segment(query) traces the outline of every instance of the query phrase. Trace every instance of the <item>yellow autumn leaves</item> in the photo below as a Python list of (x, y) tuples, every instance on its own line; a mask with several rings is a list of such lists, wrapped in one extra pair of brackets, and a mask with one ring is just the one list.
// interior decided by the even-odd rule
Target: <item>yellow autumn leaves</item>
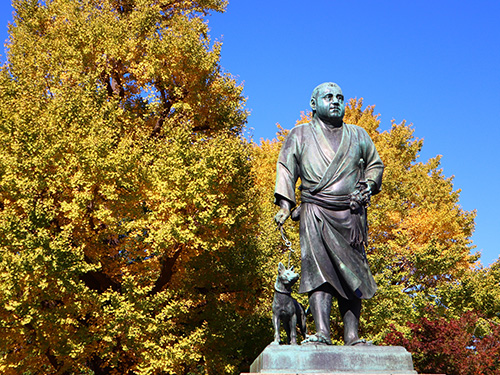
[[(277, 263), (287, 258), (279, 251), (283, 244), (272, 221), (276, 210), (272, 201), (276, 158), (286, 131), (281, 130), (277, 140), (254, 144), (241, 137), (247, 115), (241, 86), (219, 66), (220, 45), (209, 40), (205, 12), (224, 10), (225, 2), (214, 0), (199, 2), (180, 0), (60, 0), (44, 1), (16, 0), (6, 63), (0, 70), (0, 328), (0, 372), (8, 374), (26, 373), (141, 374), (232, 374), (242, 372), (271, 339), (270, 304)], [(365, 306), (363, 334), (380, 341), (389, 322), (403, 327), (406, 320), (424, 313), (420, 306), (438, 301), (456, 314), (465, 309), (480, 308), (491, 312), (498, 308), (498, 269), (476, 269), (470, 252), (474, 213), (461, 211), (451, 180), (444, 178), (436, 158), (420, 165), (415, 159), (423, 143), (413, 138), (411, 127), (400, 123), (381, 133), (372, 106), (363, 110), (361, 100), (350, 102), (346, 120), (364, 127), (376, 143), (386, 167), (383, 192), (374, 198), (370, 210), (370, 262), (379, 286), (379, 294)], [(299, 244), (296, 223), (286, 226), (296, 252), (292, 262), (298, 266)]]

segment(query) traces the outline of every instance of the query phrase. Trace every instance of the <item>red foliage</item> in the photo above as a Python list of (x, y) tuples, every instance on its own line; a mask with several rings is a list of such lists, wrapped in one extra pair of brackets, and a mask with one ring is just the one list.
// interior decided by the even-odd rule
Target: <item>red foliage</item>
[(407, 338), (392, 326), (391, 331), (385, 338), (384, 343), (388, 345), (398, 345), (403, 346), (412, 353), (415, 367), (418, 372), (425, 373), (440, 373), (450, 375), (500, 375), (500, 325), (489, 322), (485, 323), (487, 333), (481, 336), (477, 333), (483, 329), (477, 329), (477, 324), (480, 318), (480, 314), (473, 312), (464, 313), (459, 319), (447, 319), (439, 315), (432, 309), (428, 309), (429, 317), (423, 317), (416, 323), (407, 323), (411, 331), (411, 337)]

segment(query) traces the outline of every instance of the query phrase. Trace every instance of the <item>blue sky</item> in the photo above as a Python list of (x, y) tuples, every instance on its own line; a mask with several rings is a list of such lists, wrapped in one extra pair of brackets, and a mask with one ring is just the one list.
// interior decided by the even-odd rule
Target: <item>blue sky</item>
[[(223, 41), (221, 65), (243, 83), (248, 109), (252, 112), (247, 124), (255, 140), (275, 137), (277, 122), (286, 128), (292, 128), (301, 111), (308, 110), (311, 91), (317, 84), (327, 81), (338, 82), (347, 98), (362, 97), (365, 105), (375, 105), (375, 111), (380, 114), (382, 130), (389, 130), (392, 118), (398, 123), (404, 120), (413, 124), (416, 137), (425, 139), (420, 161), (425, 161), (437, 155), (443, 155), (442, 166), (445, 176), (454, 176), (454, 187), (461, 190), (460, 203), (465, 210), (477, 210), (476, 229), (472, 239), (481, 253), (482, 264), (487, 265), (499, 258), (500, 248), (497, 238), (500, 227), (499, 173), (500, 169), (500, 47), (500, 2), (496, 0), (456, 1), (445, 0), (435, 1), (367, 0), (347, 1), (325, 0), (231, 0), (224, 14), (215, 14), (208, 18), (211, 38)], [(7, 39), (7, 23), (12, 17), (8, 0), (0, 0), (0, 39)]]

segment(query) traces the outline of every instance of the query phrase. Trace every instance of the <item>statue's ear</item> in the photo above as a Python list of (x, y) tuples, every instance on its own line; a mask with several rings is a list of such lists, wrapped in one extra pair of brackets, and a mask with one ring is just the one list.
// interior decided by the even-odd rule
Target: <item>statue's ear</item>
[(294, 266), (291, 266), (290, 270), (293, 271), (294, 271)]
[(311, 98), (310, 105), (312, 110), (315, 111), (316, 109), (316, 102), (315, 98)]
[(281, 273), (286, 270), (285, 269), (285, 267), (284, 266), (280, 261), (278, 267), (278, 272)]

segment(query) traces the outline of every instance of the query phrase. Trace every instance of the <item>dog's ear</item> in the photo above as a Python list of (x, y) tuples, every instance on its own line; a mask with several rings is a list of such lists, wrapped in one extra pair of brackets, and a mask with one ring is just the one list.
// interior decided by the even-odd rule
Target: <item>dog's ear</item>
[(281, 273), (285, 271), (285, 267), (280, 261), (278, 267), (278, 272)]

